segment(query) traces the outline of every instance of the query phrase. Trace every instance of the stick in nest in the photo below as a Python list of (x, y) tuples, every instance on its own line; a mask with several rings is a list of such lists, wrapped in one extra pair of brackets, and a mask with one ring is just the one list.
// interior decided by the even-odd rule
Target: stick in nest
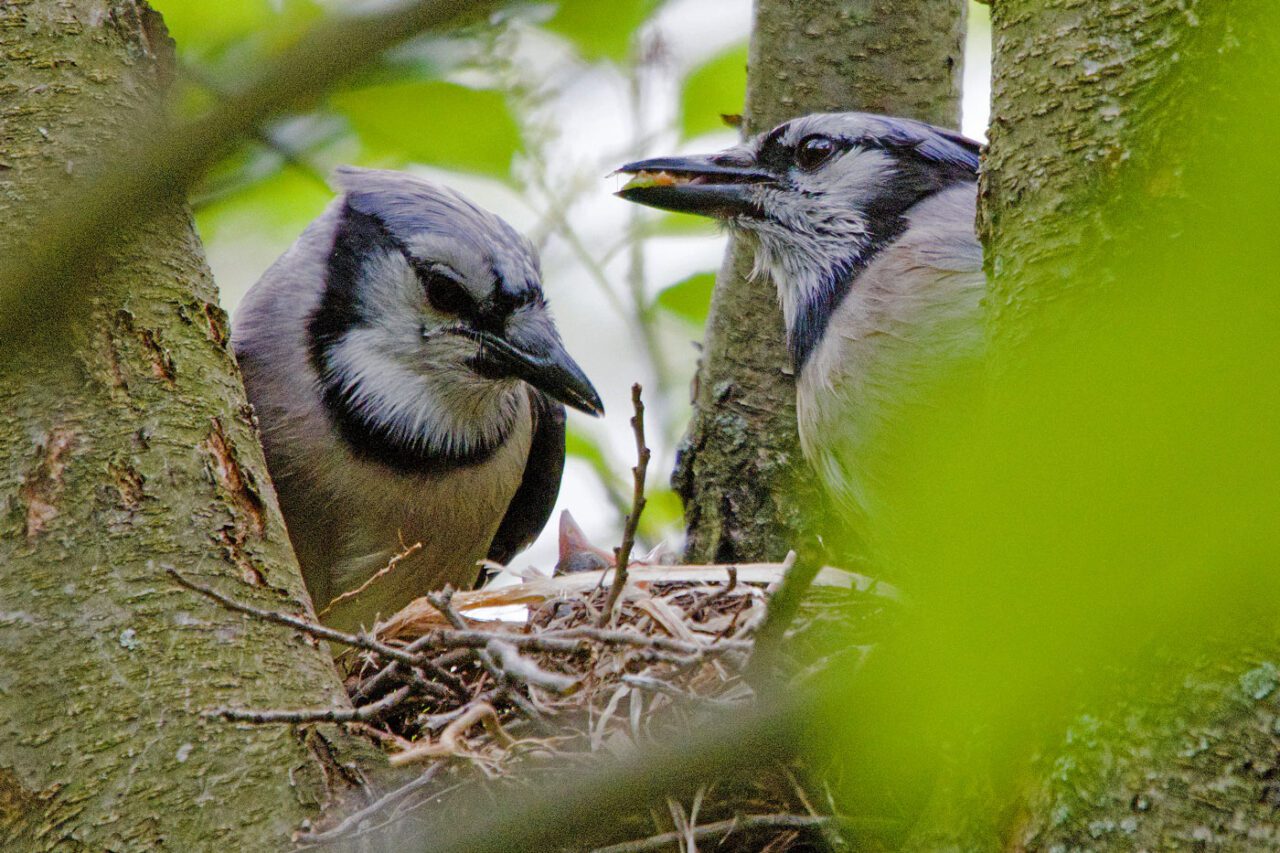
[(645, 481), (651, 453), (646, 444), (644, 429), (644, 406), (642, 400), (642, 387), (638, 382), (632, 385), (632, 399), (634, 414), (630, 421), (634, 433), (637, 451), (637, 465), (632, 468), (634, 489), (632, 507), (625, 524), (622, 541), (615, 553), (615, 573), (607, 600), (597, 623), (598, 627), (605, 627), (612, 619), (615, 605), (627, 583), (630, 558), (640, 517), (645, 507)]
[(378, 571), (357, 588), (349, 590), (334, 598), (317, 614), (317, 618), (322, 618), (341, 602), (359, 596), (375, 583), (393, 571), (400, 562), (422, 549), (422, 542), (417, 542), (391, 558), (386, 566)]
[(478, 701), (468, 706), (463, 713), (445, 727), (437, 742), (417, 744), (408, 750), (391, 755), (388, 760), (391, 765), (397, 766), (430, 759), (462, 756), (466, 754), (466, 743), (462, 736), (476, 723), (481, 721), (492, 740), (505, 749), (514, 743), (513, 738), (502, 728), (495, 709), (488, 702)]

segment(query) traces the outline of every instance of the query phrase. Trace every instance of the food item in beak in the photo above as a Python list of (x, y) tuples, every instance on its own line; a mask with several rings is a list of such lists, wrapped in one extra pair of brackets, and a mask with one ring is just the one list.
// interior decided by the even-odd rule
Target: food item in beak
[(662, 187), (673, 186), (690, 182), (689, 178), (664, 171), (639, 171), (621, 189), (626, 190), (639, 188)]

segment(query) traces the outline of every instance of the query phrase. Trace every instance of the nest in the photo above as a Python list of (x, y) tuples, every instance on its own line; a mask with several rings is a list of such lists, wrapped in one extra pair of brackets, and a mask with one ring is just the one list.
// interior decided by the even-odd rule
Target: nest
[[(369, 838), (425, 807), (438, 813), (478, 799), (476, 788), (486, 788), (496, 803), (514, 786), (552, 786), (604, 755), (628, 756), (655, 742), (675, 743), (727, 711), (748, 708), (757, 700), (749, 678), (756, 633), (773, 606), (770, 597), (794, 562), (724, 566), (632, 565), (628, 559), (643, 498), (646, 459), (638, 387), (634, 391), (637, 441), (636, 496), (621, 547), (614, 555), (591, 546), (566, 516), (561, 523), (561, 575), (460, 593), (446, 590), (417, 599), (370, 634), (345, 634), (298, 616), (251, 607), (171, 571), (176, 581), (233, 609), (348, 648), (339, 658), (352, 706), (315, 710), (211, 709), (209, 716), (252, 723), (343, 723), (366, 734), (386, 749), (391, 765), (420, 769), (404, 784), (352, 814), (335, 816), (296, 835), (298, 842), (320, 845)], [(631, 839), (596, 849), (596, 853), (668, 850), (777, 851), (840, 847), (832, 798), (797, 766), (777, 762), (750, 775), (707, 782), (689, 802), (668, 798), (665, 811), (646, 808), (607, 817), (615, 837)], [(858, 615), (877, 615), (897, 594), (891, 587), (853, 573), (825, 567), (813, 581), (814, 591), (787, 641), (788, 650), (808, 646), (797, 658), (811, 667), (825, 655), (860, 655), (865, 648), (849, 642), (849, 597), (859, 599)], [(821, 649), (821, 623), (832, 617), (841, 624), (837, 643)]]
[[(594, 571), (469, 592), (432, 594), (416, 601), (378, 628), (377, 641), (431, 665), (414, 668), (370, 648), (346, 656), (346, 685), (357, 710), (371, 709), (361, 728), (387, 748), (393, 765), (420, 765), (428, 782), (377, 813), (380, 824), (442, 791), (485, 785), (532, 784), (573, 771), (599, 753), (626, 756), (652, 741), (675, 739), (715, 713), (748, 706), (756, 697), (743, 675), (753, 650), (752, 635), (765, 617), (769, 590), (789, 567), (786, 563), (731, 566), (634, 566), (608, 617), (614, 571)], [(707, 790), (692, 803), (669, 802), (667, 814), (641, 813), (624, 818), (635, 841), (601, 849), (611, 851), (681, 849), (676, 842), (690, 838), (715, 839), (717, 850), (788, 850), (806, 848), (817, 836), (830, 834), (830, 811), (815, 807), (823, 795), (806, 789), (796, 768), (780, 765), (743, 783)], [(876, 585), (854, 574), (824, 568), (814, 583), (822, 589), (867, 591)], [(304, 836), (303, 841), (328, 841), (359, 830), (361, 822), (348, 820), (337, 827)], [(493, 608), (523, 607), (516, 619), (492, 619)]]

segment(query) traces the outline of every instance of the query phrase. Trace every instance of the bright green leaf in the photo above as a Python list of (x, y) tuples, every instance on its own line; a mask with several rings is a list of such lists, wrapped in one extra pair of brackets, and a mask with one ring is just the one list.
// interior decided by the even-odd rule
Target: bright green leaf
[(746, 89), (747, 45), (742, 44), (725, 51), (691, 72), (686, 79), (681, 98), (682, 131), (689, 137), (725, 128), (721, 114), (740, 114), (744, 109)]
[(623, 60), (629, 52), (635, 32), (657, 5), (655, 0), (616, 0), (608, 4), (607, 11), (602, 11), (599, 0), (561, 0), (555, 14), (545, 26), (549, 30), (570, 39), (587, 59), (603, 58), (618, 61)]
[(215, 3), (207, 0), (159, 0), (154, 4), (163, 16), (166, 25), (183, 57), (211, 57), (234, 45), (241, 47), (250, 42), (269, 49), (291, 41), (310, 23), (322, 16), (325, 10), (312, 0), (286, 0), (280, 3), (269, 0), (221, 0)]
[(715, 274), (710, 272), (696, 274), (664, 289), (657, 295), (656, 304), (668, 312), (692, 324), (700, 327), (705, 324), (715, 281)]
[(646, 505), (641, 517), (640, 534), (647, 540), (655, 542), (682, 528), (684, 515), (683, 504), (678, 495), (669, 488), (653, 488), (646, 492)]
[(519, 130), (502, 94), (494, 91), (473, 89), (443, 81), (419, 81), (375, 86), (336, 93), (330, 99), (331, 107), (346, 117), (364, 145), (370, 161), (398, 163), (409, 161), (450, 169), (482, 173), (506, 177), (513, 155), (520, 146)]

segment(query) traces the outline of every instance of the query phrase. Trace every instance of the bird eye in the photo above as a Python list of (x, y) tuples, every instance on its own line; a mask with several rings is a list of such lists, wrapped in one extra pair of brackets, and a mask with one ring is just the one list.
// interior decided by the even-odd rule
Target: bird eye
[(474, 305), (473, 300), (462, 285), (447, 273), (436, 268), (423, 271), (420, 275), (423, 281), (428, 301), (435, 310), (450, 315), (460, 315), (468, 312)]
[(837, 150), (837, 145), (830, 137), (815, 135), (806, 138), (800, 142), (796, 154), (796, 162), (798, 166), (806, 171), (811, 171), (817, 168), (827, 161)]

